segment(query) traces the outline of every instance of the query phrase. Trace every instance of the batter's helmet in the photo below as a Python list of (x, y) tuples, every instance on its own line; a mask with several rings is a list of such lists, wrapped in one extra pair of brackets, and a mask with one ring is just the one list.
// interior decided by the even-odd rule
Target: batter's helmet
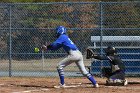
[(108, 55), (111, 55), (118, 52), (117, 51), (115, 48), (116, 47), (109, 46), (105, 49), (105, 53)]
[(59, 26), (56, 28), (56, 32), (58, 36), (59, 35), (66, 34), (66, 28), (63, 26)]

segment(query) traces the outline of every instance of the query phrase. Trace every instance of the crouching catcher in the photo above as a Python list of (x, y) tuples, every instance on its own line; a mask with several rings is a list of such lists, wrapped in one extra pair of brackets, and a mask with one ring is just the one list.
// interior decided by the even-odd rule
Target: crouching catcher
[(110, 67), (107, 68), (107, 67), (102, 68), (102, 73), (104, 77), (107, 77), (106, 84), (107, 85), (126, 85), (128, 84), (126, 79), (125, 78), (125, 66), (122, 61), (118, 56), (117, 54), (117, 50), (113, 47), (112, 46), (108, 46), (105, 50), (106, 55), (99, 55), (94, 53), (92, 49), (87, 49), (87, 59), (94, 58), (100, 60), (108, 60), (110, 64)]

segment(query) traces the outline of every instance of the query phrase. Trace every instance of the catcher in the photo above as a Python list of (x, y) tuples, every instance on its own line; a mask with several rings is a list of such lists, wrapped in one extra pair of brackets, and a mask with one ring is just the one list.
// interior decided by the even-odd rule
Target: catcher
[(108, 46), (105, 50), (106, 55), (99, 55), (94, 53), (91, 49), (87, 49), (87, 59), (92, 58), (94, 58), (100, 60), (109, 60), (109, 62), (111, 66), (110, 68), (102, 68), (102, 73), (104, 77), (107, 77), (106, 84), (107, 85), (126, 85), (128, 84), (126, 79), (125, 78), (125, 67), (121, 59), (118, 57), (117, 52), (115, 48), (111, 46)]

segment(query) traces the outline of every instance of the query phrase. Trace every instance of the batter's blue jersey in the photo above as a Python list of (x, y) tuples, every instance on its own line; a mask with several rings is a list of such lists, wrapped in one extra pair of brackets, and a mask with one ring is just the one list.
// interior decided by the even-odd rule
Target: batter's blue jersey
[(52, 50), (56, 50), (62, 47), (63, 47), (66, 52), (69, 52), (71, 50), (78, 50), (77, 46), (74, 44), (66, 34), (63, 34), (59, 36), (57, 40), (53, 42), (50, 46), (52, 46), (48, 49)]

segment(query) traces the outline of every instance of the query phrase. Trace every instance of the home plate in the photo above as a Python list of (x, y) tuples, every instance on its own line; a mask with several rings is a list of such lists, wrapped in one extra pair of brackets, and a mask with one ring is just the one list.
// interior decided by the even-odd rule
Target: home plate
[(79, 86), (70, 85), (68, 86), (69, 85), (62, 86), (58, 85), (59, 86), (54, 86), (54, 88), (74, 88)]

